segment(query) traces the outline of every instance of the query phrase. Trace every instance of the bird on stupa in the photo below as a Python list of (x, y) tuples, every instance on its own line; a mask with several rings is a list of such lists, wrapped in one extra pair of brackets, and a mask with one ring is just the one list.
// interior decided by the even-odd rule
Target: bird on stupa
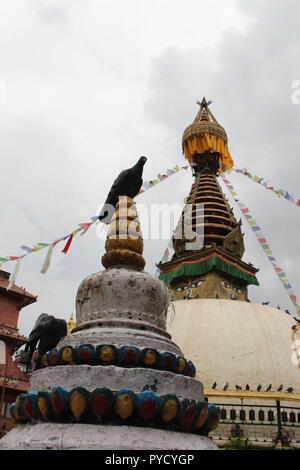
[(134, 166), (128, 169), (123, 170), (116, 179), (113, 184), (109, 192), (103, 207), (100, 213), (99, 218), (100, 221), (106, 224), (110, 223), (117, 204), (120, 196), (126, 196), (132, 199), (138, 194), (141, 188), (143, 181), (142, 177), (144, 165), (148, 159), (143, 155)]

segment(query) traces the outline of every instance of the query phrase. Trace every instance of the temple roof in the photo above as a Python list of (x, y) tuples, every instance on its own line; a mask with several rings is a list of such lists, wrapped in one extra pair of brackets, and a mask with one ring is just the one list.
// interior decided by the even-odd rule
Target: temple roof
[(22, 297), (23, 301), (22, 303), (22, 307), (24, 307), (32, 303), (37, 301), (37, 296), (35, 296), (30, 293), (23, 288), (18, 286), (15, 283), (10, 290), (7, 290), (8, 284), (9, 286), (9, 281), (10, 273), (2, 270), (0, 270), (0, 292), (4, 293), (7, 295), (17, 295), (18, 297)]

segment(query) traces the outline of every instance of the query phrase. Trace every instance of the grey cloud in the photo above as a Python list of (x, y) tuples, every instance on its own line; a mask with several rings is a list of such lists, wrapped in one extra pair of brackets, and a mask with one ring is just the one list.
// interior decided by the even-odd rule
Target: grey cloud
[[(298, 153), (300, 146), (300, 105), (293, 105), (291, 100), (292, 82), (300, 77), (299, 51), (300, 35), (298, 24), (300, 13), (299, 1), (253, 1), (242, 0), (237, 4), (241, 12), (250, 16), (251, 20), (245, 32), (228, 31), (222, 36), (222, 41), (209, 51), (199, 46), (189, 50), (182, 50), (177, 46), (170, 47), (152, 60), (152, 74), (149, 81), (149, 96), (144, 105), (145, 112), (154, 120), (169, 128), (171, 133), (181, 136), (186, 126), (192, 122), (196, 115), (198, 107), (195, 102), (204, 96), (214, 100), (211, 109), (217, 119), (226, 129), (229, 139), (229, 145), (236, 167), (244, 166), (273, 183), (277, 189), (285, 189), (300, 198), (299, 178), (300, 168)], [(299, 261), (299, 208), (285, 201), (279, 201), (253, 182), (247, 183), (243, 176), (232, 176), (244, 203), (249, 206), (260, 223), (277, 258), (287, 272), (295, 291), (300, 288), (300, 279), (297, 268)], [(273, 301), (292, 308), (286, 295), (263, 252), (243, 220), (247, 243), (246, 259), (263, 267), (259, 275), (262, 286), (255, 292), (255, 288), (250, 289), (252, 298), (264, 300), (264, 291), (273, 296)], [(239, 217), (237, 208), (234, 213)]]

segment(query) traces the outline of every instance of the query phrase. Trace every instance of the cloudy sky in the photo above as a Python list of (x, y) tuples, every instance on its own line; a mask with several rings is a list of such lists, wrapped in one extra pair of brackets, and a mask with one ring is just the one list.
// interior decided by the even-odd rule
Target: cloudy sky
[[(0, 210), (1, 218), (0, 257), (24, 254), (19, 246), (52, 241), (70, 232), (96, 214), (113, 181), (122, 169), (132, 166), (142, 154), (148, 158), (144, 171), (144, 180), (154, 179), (157, 174), (177, 164), (186, 164), (180, 150), (183, 130), (193, 121), (198, 110), (196, 102), (204, 97), (214, 100), (210, 110), (227, 131), (230, 149), (236, 168), (244, 167), (300, 199), (299, 127), (300, 121), (300, 105), (292, 102), (293, 87), (300, 78), (300, 0), (188, 0), (126, 0), (11, 0), (0, 4), (0, 151), (1, 165)], [(39, 273), (47, 250), (28, 255), (21, 264), (17, 283), (39, 297), (38, 302), (20, 312), (19, 331), (27, 336), (40, 312), (47, 312), (68, 320), (75, 307), (76, 291), (83, 277), (102, 269), (101, 258), (104, 252), (104, 242), (93, 227), (82, 237), (75, 237), (68, 254), (62, 255), (63, 243), (56, 245), (51, 266), (46, 276)], [(285, 270), (296, 294), (300, 299), (299, 207), (277, 197), (244, 176), (233, 173), (229, 177), (243, 202), (261, 227), (280, 266)], [(249, 297), (253, 302), (271, 301), (271, 305), (287, 308), (294, 314), (293, 306), (265, 255), (244, 220), (246, 247), (245, 259), (261, 269), (258, 275), (261, 286), (249, 288)], [(139, 197), (139, 203), (147, 208), (152, 204), (182, 204), (192, 184), (191, 172), (183, 170)], [(168, 243), (167, 236), (157, 240), (145, 239), (146, 270), (152, 274)], [(1, 268), (12, 272), (15, 263), (9, 261)], [(240, 218), (239, 210), (229, 195), (236, 217)]]

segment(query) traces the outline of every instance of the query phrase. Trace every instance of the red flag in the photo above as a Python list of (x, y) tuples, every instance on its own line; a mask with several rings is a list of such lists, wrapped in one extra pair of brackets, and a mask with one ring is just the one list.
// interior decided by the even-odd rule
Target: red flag
[(78, 225), (83, 228), (86, 227), (90, 226), (92, 224), (90, 223), (82, 223), (78, 224)]
[(65, 253), (65, 255), (68, 251), (72, 241), (73, 237), (73, 232), (69, 237), (67, 242), (63, 250), (62, 249), (62, 253)]

